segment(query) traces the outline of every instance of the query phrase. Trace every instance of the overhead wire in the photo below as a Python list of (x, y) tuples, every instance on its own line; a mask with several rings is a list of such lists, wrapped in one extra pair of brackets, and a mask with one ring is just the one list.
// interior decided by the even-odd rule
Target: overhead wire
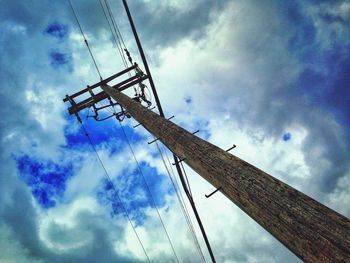
[(190, 185), (187, 174), (184, 167), (182, 162), (180, 162), (180, 165), (184, 175), (186, 181), (187, 187), (189, 191), (189, 193), (192, 199), (193, 197)]
[(204, 255), (200, 247), (200, 245), (197, 237), (194, 230), (193, 224), (190, 217), (183, 197), (178, 184), (176, 180), (176, 177), (171, 165), (169, 158), (167, 154), (165, 149), (165, 154), (167, 158), (170, 168), (172, 172), (172, 176), (169, 169), (165, 161), (164, 156), (160, 147), (159, 146), (158, 142), (156, 140), (155, 144), (156, 143), (157, 148), (167, 172), (169, 178), (172, 184), (179, 202), (181, 210), (186, 220), (187, 225), (191, 234), (199, 255), (202, 260), (202, 262), (206, 262)]
[(128, 212), (122, 200), (121, 199), (119, 194), (104, 164), (103, 163), (93, 142), (83, 123), (79, 121), (86, 136), (89, 142), (91, 147), (95, 153), (98, 160), (104, 171), (104, 173), (107, 179), (111, 185), (113, 190), (117, 197), (117, 201), (121, 204), (124, 214), (127, 218), (132, 228), (134, 233), (137, 238), (144, 253), (149, 263), (151, 262), (146, 250), (136, 230), (136, 228), (132, 221)]
[[(115, 20), (114, 15), (110, 7), (108, 0), (103, 0), (107, 9), (108, 15), (109, 15), (109, 19), (108, 20), (107, 14), (101, 0), (99, 0), (101, 6), (103, 10), (103, 12), (107, 21), (111, 32), (115, 41), (117, 47), (119, 51), (119, 54), (124, 62), (125, 67), (127, 67), (127, 63), (123, 52), (122, 51), (122, 44), (123, 46), (125, 51), (128, 53), (123, 37)], [(168, 240), (170, 244), (177, 262), (179, 262), (178, 258), (170, 238), (160, 214), (154, 199), (147, 182), (144, 176), (140, 166), (136, 157), (134, 153), (131, 145), (124, 129), (120, 122), (119, 121), (120, 127), (121, 127), (126, 140), (128, 143), (131, 152), (137, 165), (138, 169), (141, 174), (145, 184), (151, 197), (152, 201), (165, 232)], [(113, 26), (113, 31), (112, 29)]]
[[(115, 44), (118, 50), (119, 54), (122, 59), (125, 68), (127, 68), (127, 62), (124, 55), (123, 50), (123, 46), (122, 48), (121, 42), (117, 33), (115, 29), (115, 28), (114, 24), (112, 28), (112, 25), (113, 21), (111, 17), (111, 13), (109, 12), (108, 11), (108, 8), (105, 0), (104, 1), (106, 7), (103, 5), (102, 0), (99, 0), (99, 2), (103, 11), (105, 19), (106, 19)], [(107, 16), (107, 12), (108, 12), (108, 14)], [(109, 19), (108, 17), (109, 14)], [(107, 9), (107, 11), (105, 10)]]
[(108, 0), (104, 0), (107, 8), (110, 11), (108, 11), (111, 16), (112, 21), (115, 28), (116, 32), (119, 37), (120, 40), (124, 47), (124, 49), (127, 49), (122, 35), (120, 31), (117, 23), (116, 23), (114, 15), (110, 7), (109, 2)]
[(77, 15), (72, 4), (71, 0), (68, 0), (70, 6), (76, 21), (80, 30), (82, 36), (87, 47), (89, 52), (92, 59), (97, 72), (100, 78), (100, 80), (102, 80), (102, 76), (98, 67), (95, 59), (91, 49), (87, 40), (84, 33), (80, 23)]
[(142, 177), (147, 190), (151, 198), (151, 200), (156, 211), (159, 219), (162, 225), (162, 227), (167, 237), (168, 241), (170, 245), (175, 258), (178, 263), (179, 261), (176, 251), (170, 238), (169, 234), (166, 228), (163, 220), (158, 209), (154, 198), (146, 179), (144, 175), (140, 165), (137, 159), (134, 151), (132, 147), (128, 137), (123, 126), (119, 120), (118, 122), (121, 128), (123, 134), (134, 159), (137, 166), (139, 172), (141, 176)]
[[(167, 150), (165, 149), (165, 155), (167, 159), (169, 165), (171, 169), (173, 176), (175, 180), (174, 180), (178, 189), (179, 189), (180, 196), (183, 204), (186, 216), (188, 219), (191, 231), (198, 250), (200, 254), (203, 261), (203, 262), (207, 262), (206, 261), (204, 257), (203, 252), (201, 248), (199, 243), (198, 238), (195, 232), (192, 221), (187, 208), (185, 200), (182, 194), (181, 189), (179, 186), (179, 184), (176, 176), (171, 164), (170, 159), (167, 153)], [(165, 146), (163, 147), (165, 148)]]
[[(128, 212), (124, 204), (121, 199), (117, 190), (105, 166), (102, 161), (92, 140), (86, 128), (79, 117), (77, 116), (85, 135), (87, 138), (89, 142), (91, 147), (95, 153), (98, 160), (102, 167), (104, 171), (104, 173), (107, 179), (111, 185), (113, 190), (117, 197), (117, 201), (121, 204), (124, 214), (128, 220), (139, 243), (144, 253), (146, 258), (149, 263), (151, 262), (147, 252), (136, 230), (136, 228), (132, 221)], [(71, 0), (68, 0), (71, 9), (76, 21), (80, 31), (93, 62), (101, 81), (103, 79), (95, 59), (91, 49), (85, 35), (77, 15), (72, 4)]]
[[(107, 0), (103, 0), (106, 6), (107, 12), (104, 7), (101, 0), (99, 0), (101, 6), (103, 10), (104, 15), (108, 23), (111, 32), (125, 67), (127, 68), (127, 61), (124, 54), (123, 49), (122, 51), (124, 45), (124, 50), (127, 54), (129, 53), (127, 49), (123, 38)], [(134, 158), (140, 172), (153, 202), (153, 203), (163, 227), (177, 262), (179, 262), (178, 258), (172, 243), (169, 235), (166, 229), (147, 182), (144, 176), (137, 160), (127, 136), (123, 127), (120, 122), (119, 122)], [(112, 180), (111, 180), (107, 171), (102, 162), (94, 145), (83, 124), (81, 123), (85, 133), (101, 164), (110, 182), (111, 183), (120, 203), (121, 203), (131, 225), (138, 239), (147, 258), (148, 262), (151, 262), (144, 247), (129, 216), (125, 207), (121, 201)], [(81, 34), (87, 47), (97, 72), (102, 81), (102, 77), (91, 49), (82, 28), (77, 15), (72, 4), (71, 0), (68, 0), (70, 6), (74, 16), (79, 28)], [(206, 262), (202, 252), (197, 238), (194, 231), (193, 225), (189, 216), (183, 197), (181, 195), (180, 204), (183, 203), (184, 213), (186, 220), (189, 224), (190, 231), (193, 236), (198, 250), (200, 254), (203, 261)], [(191, 196), (192, 194), (188, 180), (187, 175), (182, 164), (181, 164)], [(130, 64), (132, 64), (131, 58), (128, 56)], [(173, 181), (172, 182), (176, 192), (176, 187)], [(163, 160), (163, 161), (166, 166), (164, 159)], [(168, 170), (169, 176), (170, 174)]]
[[(133, 65), (131, 56), (126, 46), (125, 42), (118, 25), (115, 19), (115, 17), (111, 8), (109, 4), (108, 0), (99, 0), (102, 9), (104, 14), (105, 19), (106, 19), (110, 30), (112, 35), (119, 54), (123, 62), (125, 68), (128, 68), (128, 62), (129, 60), (131, 66)], [(133, 87), (136, 94), (139, 93), (139, 88), (134, 86)], [(127, 55), (129, 59), (126, 59), (126, 57), (124, 53), (124, 50)], [(129, 70), (128, 74), (130, 78), (131, 76), (131, 72)]]
[[(156, 141), (157, 148), (159, 152), (164, 165), (175, 192), (179, 201), (180, 207), (182, 212), (184, 216), (192, 237), (194, 241), (197, 251), (202, 261), (202, 262), (206, 262), (203, 252), (201, 249), (197, 236), (196, 236), (192, 221), (191, 219), (183, 197), (173, 169), (169, 158), (165, 149), (165, 154), (162, 153), (162, 151), (159, 146), (158, 142)], [(129, 147), (131, 151), (138, 166), (139, 171), (142, 171), (141, 170), (128, 138), (126, 135), (125, 129), (123, 127), (119, 121), (125, 137), (129, 145)], [(111, 113), (115, 113), (115, 110), (113, 106), (113, 110), (109, 108), (106, 109)], [(166, 156), (170, 169), (168, 167), (164, 158), (164, 154)], [(165, 227), (163, 221), (162, 223), (165, 229)], [(147, 191), (151, 194), (150, 188), (149, 191)], [(143, 179), (145, 180), (145, 178), (143, 175)], [(184, 171), (184, 167), (182, 167), (183, 169)], [(170, 172), (171, 169), (171, 174)], [(187, 181), (188, 183), (188, 178)], [(147, 185), (146, 181), (145, 182)], [(153, 201), (154, 203), (154, 198)]]

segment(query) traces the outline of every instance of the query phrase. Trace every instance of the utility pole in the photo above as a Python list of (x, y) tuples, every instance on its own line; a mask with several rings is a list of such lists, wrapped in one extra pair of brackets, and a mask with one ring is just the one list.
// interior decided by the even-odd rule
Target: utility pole
[[(126, 12), (129, 22), (132, 31), (145, 69), (155, 100), (159, 113), (161, 117), (165, 117), (152, 77), (147, 61), (146, 57), (143, 50), (142, 45), (137, 32), (133, 19), (126, 0), (122, 0), (124, 8)], [(216, 263), (215, 257), (213, 252), (205, 230), (198, 212), (194, 201), (192, 196), (189, 191), (187, 184), (185, 182), (183, 174), (179, 164), (179, 160), (177, 156), (173, 152), (173, 156), (175, 163), (176, 169), (180, 179), (182, 185), (194, 213), (201, 232), (208, 250), (211, 259), (213, 263)]]
[(117, 89), (102, 83), (101, 88), (118, 103), (134, 118), (183, 161), (215, 187), (301, 259), (307, 262), (349, 262), (350, 256), (350, 220), (277, 179), (248, 163), (187, 131), (168, 120), (151, 111), (122, 93)]

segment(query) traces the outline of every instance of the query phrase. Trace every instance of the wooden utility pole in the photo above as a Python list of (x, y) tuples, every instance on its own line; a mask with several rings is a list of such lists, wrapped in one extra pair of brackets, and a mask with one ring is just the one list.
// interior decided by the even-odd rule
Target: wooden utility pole
[(228, 198), (300, 258), (307, 262), (350, 262), (350, 220), (284, 183), (235, 156), (200, 138), (144, 107), (119, 91), (107, 85), (102, 85), (101, 88), (110, 96), (126, 109), (126, 111), (140, 123), (152, 134), (161, 141), (173, 152), (210, 183), (217, 188)]
[[(146, 57), (143, 50), (142, 45), (140, 40), (130, 11), (126, 0), (122, 0), (133, 34), (142, 60), (142, 62), (145, 68), (146, 74), (147, 74), (152, 91), (159, 113), (161, 117), (165, 117), (155, 86), (153, 80), (147, 61)], [(196, 218), (209, 253), (211, 259), (213, 263), (216, 263), (215, 257), (211, 247), (203, 225), (195, 204), (193, 198), (188, 190), (188, 188), (184, 180), (182, 172), (180, 166), (178, 162), (178, 158), (173, 152), (173, 156), (178, 174), (187, 197), (189, 201)]]

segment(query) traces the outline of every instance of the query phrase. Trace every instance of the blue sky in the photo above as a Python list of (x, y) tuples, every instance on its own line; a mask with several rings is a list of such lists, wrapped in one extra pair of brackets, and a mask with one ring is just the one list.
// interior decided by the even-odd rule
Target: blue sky
[[(346, 1), (219, 1), (200, 0), (196, 1), (176, 0), (154, 1), (130, 1), (130, 5), (166, 115), (175, 115), (174, 122), (191, 131), (200, 130), (199, 136), (224, 149), (237, 145), (233, 153), (344, 215), (350, 217), (350, 76), (350, 4)], [(1, 101), (1, 156), (2, 164), (0, 182), (0, 262), (145, 262), (145, 257), (115, 195), (78, 122), (67, 113), (68, 104), (61, 102), (65, 95), (74, 93), (99, 80), (68, 5), (65, 1), (9, 1), (0, 11), (0, 46), (2, 53), (0, 59)], [(175, 262), (146, 185), (129, 149), (120, 126), (114, 119), (97, 123), (83, 111), (81, 116), (101, 158), (153, 262)], [(203, 195), (212, 192), (212, 186), (187, 167), (194, 196), (218, 262), (299, 262), (295, 256), (221, 194), (206, 199)], [(141, 127), (134, 129), (135, 121), (128, 119), (122, 123), (155, 201), (181, 262), (201, 262), (156, 146), (146, 144), (154, 138)], [(74, 5), (103, 77), (124, 69), (98, 1), (73, 0)], [(110, 1), (128, 49), (136, 62), (140, 61), (121, 3)]]

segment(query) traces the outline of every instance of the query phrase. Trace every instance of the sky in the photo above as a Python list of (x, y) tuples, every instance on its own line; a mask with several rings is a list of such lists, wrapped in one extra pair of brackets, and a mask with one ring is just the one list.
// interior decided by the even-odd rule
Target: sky
[[(75, 117), (68, 114), (63, 98), (97, 82), (99, 79), (68, 4), (64, 1), (4, 1), (0, 13), (0, 55), (1, 107), (0, 134), (1, 138), (0, 215), (0, 262), (148, 262), (126, 215), (126, 210), (151, 262), (176, 262), (156, 209), (162, 217), (179, 262), (202, 262), (167, 171), (156, 144), (146, 144), (154, 138), (141, 127), (132, 128), (136, 123), (131, 117), (120, 124), (114, 119), (97, 123), (83, 110), (81, 117), (103, 163), (118, 192), (118, 197), (107, 179), (104, 170)], [(129, 3), (166, 116), (176, 115), (172, 121), (190, 131), (200, 130), (198, 136), (224, 149), (237, 145), (231, 153), (256, 166), (345, 216), (350, 217), (350, 5), (347, 1), (310, 1), (176, 0), (137, 0)], [(216, 189), (185, 165), (194, 198), (217, 261), (227, 263), (260, 262), (301, 262), (298, 258), (219, 192), (208, 199), (204, 196)], [(107, 77), (124, 69), (98, 0), (72, 0), (73, 4), (103, 77)], [(133, 59), (142, 64), (120, 1), (110, 1), (111, 8)], [(210, 260), (197, 226), (193, 224), (206, 260)], [(125, 133), (139, 163), (133, 159)], [(162, 155), (171, 155), (160, 145)]]

